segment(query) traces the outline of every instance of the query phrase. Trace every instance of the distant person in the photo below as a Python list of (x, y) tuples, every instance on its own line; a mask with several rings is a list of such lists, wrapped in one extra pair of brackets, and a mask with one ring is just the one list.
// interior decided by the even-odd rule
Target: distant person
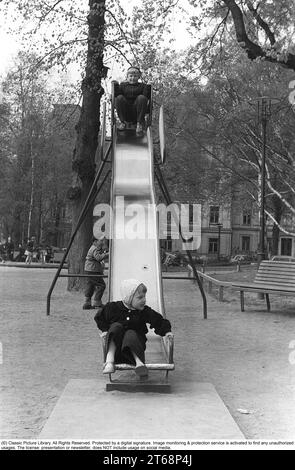
[(38, 244), (35, 248), (33, 256), (33, 260), (34, 259), (38, 262), (40, 262), (41, 258), (41, 249), (39, 245)]
[(145, 117), (148, 111), (149, 89), (147, 85), (142, 82), (138, 82), (141, 76), (141, 70), (137, 67), (130, 67), (127, 71), (127, 80), (115, 86), (115, 100), (116, 108), (119, 120), (120, 120), (117, 126), (118, 130), (124, 130), (126, 127), (126, 123), (136, 123), (136, 135), (140, 137), (143, 136)]
[(45, 257), (45, 261), (46, 263), (50, 263), (52, 258), (53, 258), (53, 251), (51, 246), (47, 245), (46, 246), (45, 250), (46, 252)]
[(42, 239), (41, 244), (39, 248), (39, 254), (41, 263), (44, 264), (46, 263), (46, 253), (47, 255), (46, 245), (44, 241)]
[(24, 262), (26, 258), (25, 254), (25, 250), (23, 246), (21, 245), (23, 244), (19, 244), (18, 247), (18, 254), (15, 259), (16, 262)]
[[(104, 269), (104, 260), (109, 256), (108, 250), (108, 246), (106, 238), (99, 239), (101, 240), (94, 239), (91, 246), (88, 251), (85, 262), (84, 269), (84, 274), (98, 275), (97, 277), (88, 277), (87, 280), (86, 287), (84, 292), (85, 296), (85, 301), (83, 305), (83, 309), (86, 310), (93, 308), (101, 307), (103, 305), (101, 300), (106, 286), (104, 280), (100, 275), (103, 275)], [(92, 307), (91, 300), (94, 294), (94, 302)]]
[(28, 241), (26, 247), (25, 253), (26, 257), (25, 264), (31, 264), (33, 257), (33, 255), (35, 247), (35, 237), (31, 237)]
[(0, 244), (0, 259), (2, 263), (5, 263), (5, 252), (4, 245), (6, 244)]
[(5, 249), (6, 259), (10, 261), (13, 261), (14, 255), (14, 243), (12, 241), (11, 237), (9, 236), (7, 241), (5, 245)]
[(148, 333), (147, 324), (160, 336), (172, 335), (170, 322), (159, 313), (146, 305), (146, 295), (147, 289), (145, 285), (136, 279), (127, 279), (122, 282), (121, 287), (122, 301), (109, 302), (103, 308), (99, 309), (94, 319), (106, 340), (107, 350), (106, 360), (102, 373), (107, 374), (115, 372), (115, 363), (127, 363), (135, 366), (135, 373), (139, 376), (148, 376), (148, 371), (145, 365), (146, 334)]

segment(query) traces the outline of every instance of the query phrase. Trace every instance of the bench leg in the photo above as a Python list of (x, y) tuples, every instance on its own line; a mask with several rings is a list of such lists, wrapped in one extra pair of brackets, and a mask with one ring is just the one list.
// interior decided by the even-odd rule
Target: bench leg
[(266, 293), (265, 295), (267, 307), (267, 311), (270, 311), (271, 307), (270, 309), (270, 305), (269, 294)]
[(241, 311), (244, 312), (244, 291), (240, 291), (240, 299), (241, 307)]

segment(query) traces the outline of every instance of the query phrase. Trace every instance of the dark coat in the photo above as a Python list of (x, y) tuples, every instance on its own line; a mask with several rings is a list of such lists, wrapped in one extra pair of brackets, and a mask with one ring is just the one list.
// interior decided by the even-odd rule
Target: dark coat
[(14, 244), (11, 242), (6, 242), (5, 247), (6, 253), (9, 254), (13, 251), (14, 251)]
[(103, 261), (106, 257), (104, 242), (103, 244), (102, 240), (98, 247), (96, 244), (91, 245), (91, 246), (86, 256), (84, 268), (85, 271), (90, 272), (103, 273), (104, 264)]
[(35, 241), (31, 240), (27, 242), (27, 246), (26, 247), (27, 251), (31, 252), (32, 253), (33, 253), (35, 246), (34, 247), (34, 242)]
[(121, 300), (115, 302), (110, 302), (105, 305), (103, 309), (98, 311), (94, 318), (98, 328), (103, 332), (108, 331), (111, 325), (115, 322), (121, 323), (126, 330), (131, 329), (135, 331), (146, 340), (146, 335), (148, 331), (146, 324), (149, 324), (151, 328), (155, 330), (155, 333), (161, 336), (165, 336), (166, 333), (171, 331), (171, 323), (161, 315), (148, 306), (145, 306), (142, 311), (128, 309)]
[(137, 97), (137, 96), (142, 95), (149, 99), (150, 97), (150, 91), (149, 87), (145, 84), (141, 82), (139, 82), (135, 84), (131, 84), (128, 82), (123, 82), (121, 83), (115, 87), (115, 97), (122, 95), (126, 98), (129, 103), (134, 103)]

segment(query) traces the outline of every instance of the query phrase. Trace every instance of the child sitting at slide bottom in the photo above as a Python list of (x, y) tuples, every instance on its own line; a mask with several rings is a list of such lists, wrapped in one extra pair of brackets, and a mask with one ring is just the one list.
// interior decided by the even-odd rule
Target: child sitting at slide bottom
[(107, 303), (101, 310), (100, 308), (94, 318), (98, 328), (102, 331), (102, 337), (106, 336), (107, 354), (103, 370), (104, 375), (115, 372), (115, 363), (126, 363), (135, 365), (135, 371), (138, 376), (148, 376), (148, 371), (145, 364), (146, 335), (148, 331), (146, 324), (150, 324), (150, 328), (154, 328), (156, 334), (161, 336), (172, 335), (170, 322), (161, 315), (145, 304), (147, 288), (144, 284), (137, 280), (133, 279), (123, 280), (121, 285), (122, 301), (116, 301)]

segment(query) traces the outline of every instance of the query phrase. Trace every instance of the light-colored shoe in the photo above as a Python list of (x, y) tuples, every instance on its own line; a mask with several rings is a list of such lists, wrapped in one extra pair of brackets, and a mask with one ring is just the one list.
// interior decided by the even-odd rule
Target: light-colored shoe
[(139, 137), (142, 137), (144, 134), (143, 129), (143, 125), (141, 123), (137, 123), (136, 131), (136, 135)]
[(115, 368), (114, 363), (110, 362), (106, 362), (103, 368), (103, 374), (108, 374), (113, 373), (115, 372)]

